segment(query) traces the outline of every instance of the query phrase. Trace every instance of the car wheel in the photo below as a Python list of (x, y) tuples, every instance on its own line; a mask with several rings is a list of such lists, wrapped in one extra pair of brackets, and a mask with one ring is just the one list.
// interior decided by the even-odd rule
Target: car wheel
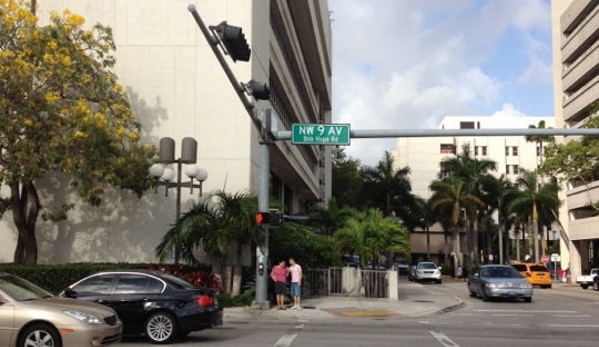
[(62, 345), (59, 335), (55, 328), (48, 324), (35, 324), (26, 328), (22, 331), (21, 336), (19, 340), (18, 347), (36, 346), (39, 347), (61, 347)]
[(474, 291), (470, 290), (469, 291), (469, 296), (472, 297), (476, 297), (477, 295)]
[(594, 282), (593, 285), (593, 290), (598, 291), (599, 291), (599, 282)]
[(524, 300), (526, 303), (531, 303), (532, 301), (532, 297), (525, 297)]
[(588, 287), (588, 285), (581, 285), (582, 289), (587, 289)]
[(440, 279), (435, 282), (438, 284), (442, 284), (442, 280)]
[(481, 289), (481, 297), (484, 302), (488, 302), (489, 301), (489, 297), (487, 295), (484, 287), (482, 288)]
[(171, 314), (164, 312), (155, 312), (146, 321), (144, 327), (145, 335), (152, 343), (161, 344), (169, 343), (175, 339), (177, 335), (177, 328), (175, 320)]

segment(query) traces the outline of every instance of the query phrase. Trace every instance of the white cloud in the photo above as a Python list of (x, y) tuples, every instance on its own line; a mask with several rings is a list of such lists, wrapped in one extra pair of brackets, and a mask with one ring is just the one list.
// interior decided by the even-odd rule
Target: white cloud
[[(436, 128), (444, 115), (489, 115), (494, 112), (514, 114), (520, 112), (507, 102), (519, 104), (515, 97), (526, 97), (513, 89), (514, 76), (517, 83), (528, 85), (551, 83), (551, 65), (539, 56), (550, 53), (550, 45), (535, 33), (546, 30), (550, 17), (546, 0), (455, 0), (450, 2), (433, 0), (409, 1), (385, 0), (328, 0), (333, 14), (333, 117), (335, 122), (350, 123), (353, 129), (381, 129)], [(494, 76), (485, 64), (497, 54), (498, 44), (507, 32), (523, 34), (527, 47), (517, 47), (526, 51), (527, 61), (518, 63), (526, 69), (511, 76), (512, 82), (507, 77)], [(395, 147), (396, 139), (352, 139), (352, 145), (345, 150), (348, 154), (368, 165), (375, 165), (382, 157), (384, 151)], [(505, 98), (506, 91), (511, 97)]]

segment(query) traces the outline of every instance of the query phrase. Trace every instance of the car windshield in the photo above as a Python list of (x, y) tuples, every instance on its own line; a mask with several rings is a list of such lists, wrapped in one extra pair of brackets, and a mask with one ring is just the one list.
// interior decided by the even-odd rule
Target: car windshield
[(33, 300), (51, 297), (53, 296), (51, 293), (39, 287), (28, 281), (13, 275), (2, 275), (0, 278), (0, 290), (1, 290), (16, 301), (22, 301)]
[(420, 263), (419, 265), (418, 263), (418, 268), (421, 269), (437, 269), (437, 268), (436, 264), (432, 263)]
[(520, 276), (518, 272), (512, 267), (486, 267), (481, 269), (481, 277), (507, 278), (519, 278)]
[(531, 271), (538, 272), (549, 272), (549, 271), (545, 266), (541, 265), (531, 265), (530, 268)]

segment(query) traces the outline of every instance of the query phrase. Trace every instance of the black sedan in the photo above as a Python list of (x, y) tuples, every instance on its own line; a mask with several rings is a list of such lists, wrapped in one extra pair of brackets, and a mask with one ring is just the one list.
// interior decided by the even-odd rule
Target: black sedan
[(521, 298), (526, 302), (532, 302), (533, 289), (531, 284), (520, 276), (517, 270), (511, 266), (505, 265), (480, 265), (468, 278), (467, 287), (471, 297), (480, 296), (484, 301), (488, 301), (493, 298)]
[(179, 278), (164, 272), (151, 270), (123, 270), (96, 273), (73, 284), (59, 294), (62, 296), (101, 303), (114, 309), (118, 314), (123, 322), (123, 335), (144, 335), (150, 342), (161, 344), (172, 342), (179, 336), (185, 336), (191, 332), (210, 328), (222, 325), (223, 317), (223, 309), (219, 304), (214, 290), (207, 288), (199, 288)]

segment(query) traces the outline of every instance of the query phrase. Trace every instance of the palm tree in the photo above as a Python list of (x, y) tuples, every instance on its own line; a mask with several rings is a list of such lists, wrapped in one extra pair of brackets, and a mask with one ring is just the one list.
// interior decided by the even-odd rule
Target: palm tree
[(334, 197), (329, 200), (325, 207), (318, 205), (314, 206), (310, 214), (310, 225), (312, 225), (322, 233), (327, 236), (332, 236), (336, 230), (342, 227), (347, 219), (356, 213), (354, 209), (338, 206), (337, 201)]
[[(447, 215), (451, 225), (453, 237), (454, 269), (463, 264), (463, 260), (460, 247), (459, 232), (459, 225), (462, 220), (462, 211), (468, 212), (474, 210), (478, 207), (484, 205), (482, 201), (468, 190), (465, 181), (455, 175), (451, 175), (443, 180), (438, 180), (431, 183), (430, 188), (434, 193), (429, 200), (431, 210), (439, 213), (443, 215)], [(471, 255), (471, 259), (475, 258)]]
[[(538, 154), (539, 158), (539, 162), (537, 164), (537, 168), (541, 166), (544, 154), (544, 150), (543, 145), (545, 143), (555, 143), (555, 137), (550, 135), (526, 135), (525, 138), (527, 142), (537, 142), (539, 150)], [(537, 126), (533, 125), (529, 125), (529, 129), (546, 129), (546, 124), (544, 120), (540, 120)]]
[[(374, 206), (384, 211), (385, 216), (391, 216), (394, 209), (394, 201), (401, 200), (404, 204), (414, 197), (411, 194), (411, 185), (408, 176), (410, 172), (409, 168), (395, 169), (394, 160), (390, 152), (385, 151), (383, 160), (382, 158), (375, 168), (369, 167), (363, 167), (362, 174), (364, 179), (363, 194), (366, 206), (370, 207)], [(410, 217), (408, 216), (399, 215), (400, 211), (394, 211), (400, 217)]]
[(344, 226), (335, 232), (334, 236), (340, 249), (347, 251), (360, 256), (361, 266), (365, 268), (369, 259), (374, 265), (378, 264), (381, 256), (386, 252), (410, 254), (410, 239), (408, 231), (393, 218), (385, 217), (379, 209), (372, 208), (363, 212), (359, 212), (353, 217), (349, 218)]
[[(461, 152), (454, 158), (448, 158), (441, 162), (442, 167), (449, 173), (461, 178), (465, 183), (469, 191), (476, 197), (481, 198), (483, 194), (482, 187), (484, 180), (489, 178), (489, 172), (496, 170), (497, 164), (494, 160), (480, 159), (471, 156), (471, 152), (469, 142), (462, 145)], [(478, 209), (485, 206), (483, 204), (472, 209), (466, 209), (469, 228), (468, 233), (468, 252), (471, 259), (474, 259), (478, 249), (478, 225), (481, 220), (488, 217), (483, 209)]]
[(510, 210), (527, 216), (530, 220), (532, 225), (531, 232), (533, 236), (535, 261), (539, 262), (538, 239), (538, 229), (539, 211), (555, 211), (560, 207), (560, 202), (557, 195), (559, 187), (555, 178), (545, 184), (539, 184), (538, 179), (538, 175), (536, 171), (532, 171), (522, 170), (520, 176), (517, 181), (517, 184), (520, 189), (515, 198), (509, 205)]
[[(243, 248), (252, 244), (261, 243), (264, 236), (263, 230), (255, 225), (254, 218), (257, 207), (256, 199), (248, 194), (238, 193), (231, 195), (221, 191), (213, 194), (213, 200), (205, 201), (183, 214), (176, 224), (169, 229), (156, 249), (156, 253), (161, 262), (168, 258), (178, 242), (180, 251), (181, 260), (190, 264), (197, 264), (197, 250), (200, 249), (210, 257), (212, 266), (212, 271), (221, 281), (225, 289), (233, 295), (238, 295), (241, 288), (241, 262), (240, 255)], [(223, 265), (226, 270), (223, 274)]]
[[(482, 186), (483, 194), (482, 199), (485, 203), (487, 207), (486, 214), (490, 216), (497, 210), (498, 215), (499, 233), (498, 237), (499, 243), (499, 263), (504, 263), (504, 242), (504, 232), (510, 229), (510, 221), (508, 207), (509, 203), (514, 197), (516, 190), (512, 183), (502, 174), (499, 178), (492, 176), (488, 176), (483, 182)], [(487, 245), (488, 254), (491, 254), (491, 246), (489, 241)]]

